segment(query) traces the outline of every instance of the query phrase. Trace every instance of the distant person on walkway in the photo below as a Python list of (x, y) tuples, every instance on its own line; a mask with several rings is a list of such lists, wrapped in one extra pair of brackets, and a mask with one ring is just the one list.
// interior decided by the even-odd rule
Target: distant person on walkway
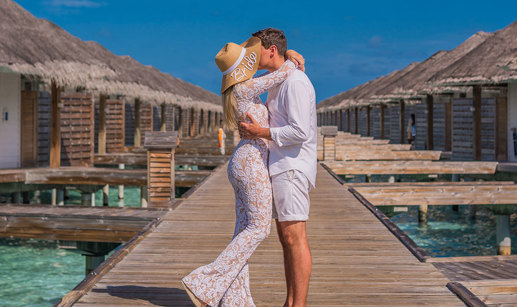
[[(266, 104), (269, 111), (269, 126), (255, 119), (253, 114), (248, 115), (252, 123), (240, 122), (239, 127), (241, 136), (248, 139), (254, 139), (261, 138), (270, 140), (269, 145), (270, 154), (269, 159), (269, 171), (271, 178), (273, 193), (273, 216), (276, 220), (276, 226), (279, 238), (283, 248), (284, 264), (287, 288), (287, 296), (283, 307), (305, 307), (306, 303), (310, 276), (312, 268), (312, 260), (306, 233), (306, 223), (308, 219), (310, 203), (309, 190), (315, 186), (317, 162), (317, 122), (315, 98), (315, 91), (309, 79), (303, 71), (297, 69), (283, 82), (274, 86), (269, 91)], [(262, 40), (262, 55), (259, 69), (266, 69), (272, 72), (285, 65), (283, 52), (288, 46), (283, 32), (275, 29), (266, 29), (253, 34)]]
[[(235, 149), (228, 166), (228, 177), (235, 191), (236, 207), (236, 223), (233, 239), (214, 262), (196, 269), (187, 276), (182, 279), (185, 289), (196, 306), (254, 306), (249, 285), (248, 260), (260, 243), (268, 236), (271, 226), (272, 191), (268, 168), (268, 140), (265, 138), (242, 139)], [(268, 50), (262, 48), (260, 38), (254, 36), (241, 45), (229, 43), (224, 46), (214, 60), (223, 73), (222, 86), (221, 90), (223, 102), (225, 126), (236, 129), (238, 122), (246, 120), (246, 116), (252, 116), (253, 120), (264, 127), (268, 127), (268, 111), (259, 96), (283, 82), (297, 71), (297, 63), (303, 63), (303, 58), (293, 50), (286, 53), (291, 60), (284, 61), (268, 74), (257, 78), (251, 78), (262, 65), (262, 59), (274, 52), (278, 58), (278, 51), (275, 46)], [(284, 48), (282, 55), (286, 52)]]
[(408, 122), (407, 130), (407, 134), (408, 144), (409, 144), (413, 145), (415, 141), (416, 137), (416, 124), (415, 115), (416, 114), (412, 113)]

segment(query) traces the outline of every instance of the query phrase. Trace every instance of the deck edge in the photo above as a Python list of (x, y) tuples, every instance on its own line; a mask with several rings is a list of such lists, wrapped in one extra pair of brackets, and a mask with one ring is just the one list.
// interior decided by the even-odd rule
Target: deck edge
[(466, 306), (471, 307), (486, 307), (488, 306), (462, 284), (458, 282), (449, 282), (446, 286), (449, 290), (457, 296), (461, 301), (465, 303)]

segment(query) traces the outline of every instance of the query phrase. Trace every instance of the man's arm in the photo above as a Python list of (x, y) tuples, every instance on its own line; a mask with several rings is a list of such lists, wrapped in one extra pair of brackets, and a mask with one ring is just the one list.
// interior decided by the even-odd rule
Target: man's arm
[(310, 112), (312, 103), (310, 95), (308, 95), (306, 85), (301, 81), (295, 81), (288, 87), (287, 97), (289, 97), (285, 107), (285, 111), (288, 115), (288, 124), (281, 127), (267, 128), (261, 127), (259, 123), (255, 121), (253, 117), (248, 112), (247, 117), (251, 119), (251, 123), (239, 122), (239, 132), (241, 137), (248, 139), (263, 138), (275, 141), (279, 147), (303, 143), (309, 139), (310, 133), (311, 116)]

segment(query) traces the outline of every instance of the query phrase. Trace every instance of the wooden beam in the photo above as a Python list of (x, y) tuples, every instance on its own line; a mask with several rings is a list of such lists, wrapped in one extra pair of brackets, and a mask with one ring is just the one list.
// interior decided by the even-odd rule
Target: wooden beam
[(99, 118), (98, 139), (98, 153), (101, 154), (105, 154), (106, 152), (106, 95), (104, 94), (100, 94), (99, 101)]
[(53, 80), (51, 83), (51, 88), (50, 127), (50, 168), (59, 168), (61, 164), (61, 130), (60, 107), (60, 102), (61, 90)]
[(403, 174), (495, 174), (498, 162), (453, 162), (431, 161), (352, 161), (350, 162), (326, 162), (324, 163), (338, 175), (362, 175)]
[(433, 95), (427, 95), (426, 98), (427, 114), (426, 118), (427, 122), (426, 129), (426, 134), (427, 150), (433, 150), (434, 148), (433, 128), (434, 124), (434, 99)]
[(135, 108), (134, 131), (134, 147), (140, 147), (141, 145), (141, 133), (140, 120), (141, 116), (140, 115), (141, 106), (141, 102), (137, 97), (134, 104)]
[(196, 135), (196, 121), (195, 123), (196, 110), (193, 108), (190, 109), (190, 113), (189, 120), (190, 118), (189, 125), (189, 136), (193, 137), (194, 136)]
[(479, 161), (482, 159), (482, 145), (481, 141), (482, 141), (481, 135), (482, 129), (482, 89), (481, 85), (473, 85), (473, 106), (474, 110), (473, 119), (473, 159)]

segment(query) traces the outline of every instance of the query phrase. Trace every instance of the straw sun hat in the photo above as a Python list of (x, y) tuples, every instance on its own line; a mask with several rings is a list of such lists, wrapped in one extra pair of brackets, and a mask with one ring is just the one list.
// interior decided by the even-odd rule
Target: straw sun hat
[(261, 50), (261, 42), (259, 38), (255, 37), (252, 37), (240, 45), (233, 43), (227, 43), (219, 52), (215, 58), (215, 62), (223, 74), (221, 90), (223, 94), (229, 87), (249, 79), (257, 72), (259, 63)]

